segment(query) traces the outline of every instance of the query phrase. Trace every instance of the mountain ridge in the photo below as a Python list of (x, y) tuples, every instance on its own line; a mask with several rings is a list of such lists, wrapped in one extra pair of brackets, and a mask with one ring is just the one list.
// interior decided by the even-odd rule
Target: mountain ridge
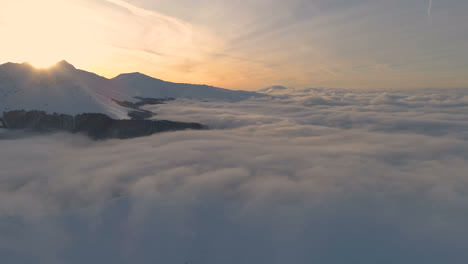
[(76, 68), (67, 61), (63, 60), (48, 68), (39, 70), (28, 63), (5, 63), (0, 65), (0, 112), (12, 110), (37, 110), (49, 113), (55, 113), (76, 115), (82, 113), (102, 113), (114, 118), (121, 119), (128, 118), (127, 113), (132, 110), (116, 103), (116, 101), (138, 102), (142, 98), (188, 98), (202, 100), (235, 101), (245, 100), (251, 97), (260, 97), (265, 95), (255, 92), (230, 90), (206, 85), (175, 83), (162, 80), (137, 72), (120, 74), (112, 79), (107, 78), (94, 73)]

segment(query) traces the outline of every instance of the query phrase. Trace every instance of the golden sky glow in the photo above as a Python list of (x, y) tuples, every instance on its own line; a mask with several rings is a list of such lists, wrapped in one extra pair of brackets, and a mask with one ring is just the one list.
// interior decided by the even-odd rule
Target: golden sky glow
[[(37, 67), (47, 67), (64, 58), (78, 67), (93, 71), (106, 76), (111, 77), (122, 72), (135, 71), (149, 72), (149, 74), (160, 73), (167, 78), (176, 78), (177, 74), (171, 75), (171, 69), (179, 67), (178, 63), (188, 60), (203, 60), (203, 52), (209, 52), (210, 48), (220, 44), (216, 39), (200, 29), (196, 29), (191, 25), (180, 20), (154, 12), (135, 7), (125, 2), (116, 0), (102, 1), (98, 4), (81, 1), (63, 0), (21, 0), (2, 3), (0, 34), (9, 37), (2, 40), (0, 53), (2, 61), (9, 61), (18, 62), (27, 61)], [(152, 67), (161, 71), (151, 72)]]
[(58, 0), (31, 1), (17, 0), (6, 2), (6, 8), (2, 8), (3, 25), (0, 29), (1, 35), (9, 37), (2, 40), (2, 59), (10, 61), (27, 61), (38, 67), (46, 67), (55, 63), (65, 57), (71, 61), (78, 64), (92, 64), (97, 62), (97, 57), (101, 51), (102, 41), (99, 37), (99, 32), (93, 31), (92, 26), (84, 21), (80, 16), (86, 13), (86, 9), (76, 6), (70, 7), (66, 2)]
[(468, 87), (468, 52), (463, 52), (468, 43), (468, 37), (463, 35), (459, 26), (468, 20), (460, 11), (467, 1), (449, 0), (451, 8), (434, 3), (428, 13), (427, 6), (401, 0), (385, 3), (370, 4), (365, 1), (356, 1), (353, 5), (341, 0), (300, 1), (256, 0), (241, 3), (224, 0), (177, 1), (159, 0), (0, 0), (0, 63), (27, 61), (38, 67), (46, 67), (64, 59), (78, 67), (109, 77), (125, 72), (139, 71), (158, 78), (179, 82), (203, 83), (227, 88), (252, 90), (272, 85), (300, 87), (402, 88), (409, 87)]

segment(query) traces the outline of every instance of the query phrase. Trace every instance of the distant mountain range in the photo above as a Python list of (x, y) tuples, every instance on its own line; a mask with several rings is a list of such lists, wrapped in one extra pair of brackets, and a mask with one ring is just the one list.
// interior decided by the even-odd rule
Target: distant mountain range
[(271, 87), (262, 88), (264, 89), (259, 90), (259, 92), (266, 93), (272, 93), (285, 91), (289, 90), (289, 88), (282, 86), (269, 86)]
[(199, 85), (167, 82), (139, 73), (131, 73), (123, 74), (111, 79), (106, 78), (93, 73), (77, 69), (67, 61), (62, 61), (47, 69), (37, 69), (27, 63), (8, 63), (0, 65), (0, 113), (15, 110), (37, 110), (52, 113), (75, 115), (82, 113), (101, 113), (116, 119), (123, 119), (128, 118), (129, 109), (124, 105), (116, 103), (116, 101), (137, 102), (142, 98), (189, 98), (201, 100), (228, 101), (238, 101), (254, 97), (266, 96), (260, 93), (245, 91), (236, 91), (204, 85)]

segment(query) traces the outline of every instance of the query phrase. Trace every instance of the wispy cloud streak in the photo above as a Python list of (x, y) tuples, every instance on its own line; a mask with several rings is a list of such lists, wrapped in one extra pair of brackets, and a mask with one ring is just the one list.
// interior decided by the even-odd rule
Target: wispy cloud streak
[(429, 3), (427, 11), (427, 14), (430, 18), (432, 15), (432, 7), (433, 1), (431, 0), (429, 0)]

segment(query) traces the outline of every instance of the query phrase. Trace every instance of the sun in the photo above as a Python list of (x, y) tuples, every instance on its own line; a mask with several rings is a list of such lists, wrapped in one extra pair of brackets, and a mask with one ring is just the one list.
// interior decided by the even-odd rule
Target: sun
[(28, 57), (27, 62), (36, 68), (39, 68), (44, 69), (49, 68), (54, 65), (59, 61), (63, 59), (58, 59), (47, 54), (44, 54), (42, 57), (40, 54), (36, 54)]

